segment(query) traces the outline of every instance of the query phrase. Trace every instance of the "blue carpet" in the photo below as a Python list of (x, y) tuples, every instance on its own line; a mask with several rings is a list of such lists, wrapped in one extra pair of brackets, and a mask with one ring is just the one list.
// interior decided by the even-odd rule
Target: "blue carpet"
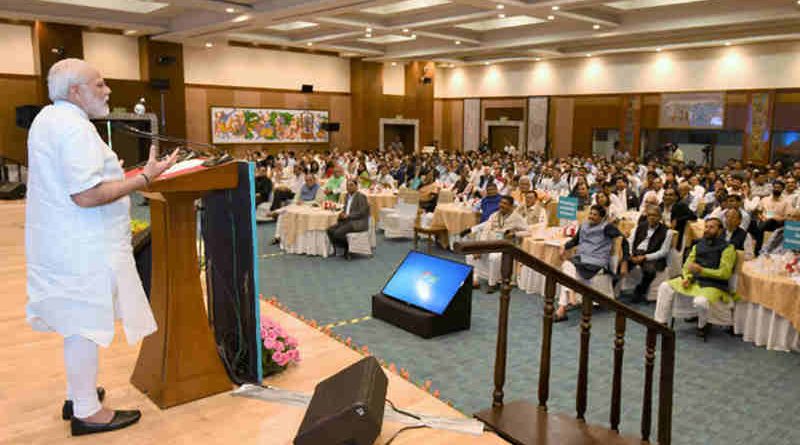
[[(766, 351), (716, 329), (707, 343), (695, 337), (693, 325), (678, 321), (676, 369), (673, 418), (673, 444), (800, 444), (800, 431), (793, 424), (800, 409), (800, 354)], [(368, 347), (378, 357), (407, 369), (415, 382), (433, 381), (433, 386), (458, 409), (469, 414), (490, 406), (493, 386), (493, 371), (498, 305), (497, 295), (475, 290), (473, 297), (471, 330), (428, 340), (424, 340), (386, 323), (374, 319), (334, 328), (334, 332)], [(280, 254), (276, 246), (267, 245), (274, 232), (274, 223), (259, 224), (260, 270), (261, 289), (264, 295), (274, 295), (292, 310), (323, 325), (371, 315), (370, 296), (379, 291), (393, 270), (412, 246), (410, 241), (385, 240), (379, 235), (378, 247), (373, 258), (356, 258), (349, 262), (342, 259)], [(541, 298), (514, 290), (510, 308), (508, 369), (505, 389), (506, 401), (525, 399), (536, 403), (543, 305)], [(613, 362), (613, 315), (597, 310), (592, 320), (591, 352), (587, 420), (608, 426)], [(549, 408), (553, 412), (575, 413), (575, 402), (579, 341), (579, 313), (573, 312), (569, 321), (557, 325), (554, 330)], [(639, 435), (644, 373), (644, 330), (629, 322), (626, 337), (623, 382), (622, 429), (624, 433)], [(438, 249), (434, 254), (463, 261), (463, 257)], [(641, 305), (638, 309), (652, 315), (653, 306)], [(655, 434), (656, 403), (654, 403), (653, 438)], [(657, 388), (659, 362), (657, 358), (655, 379)]]

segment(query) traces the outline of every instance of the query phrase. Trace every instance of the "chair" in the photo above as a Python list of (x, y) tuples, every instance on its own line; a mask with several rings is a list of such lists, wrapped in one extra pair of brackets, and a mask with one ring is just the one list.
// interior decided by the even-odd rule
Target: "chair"
[[(657, 272), (653, 281), (650, 286), (646, 297), (647, 301), (657, 301), (658, 289), (659, 285), (671, 277), (672, 264), (677, 258), (671, 253), (676, 252), (675, 248), (678, 240), (677, 231), (670, 229), (669, 232), (672, 235), (671, 240), (671, 249), (667, 256), (667, 267), (662, 271)], [(619, 291), (626, 291), (631, 289), (638, 285), (641, 280), (641, 269), (637, 268), (619, 281)]]
[(421, 207), (418, 211), (417, 217), (413, 227), (413, 233), (414, 249), (418, 249), (418, 242), (419, 236), (423, 236), (427, 238), (427, 253), (431, 253), (434, 239), (443, 239), (448, 236), (447, 228), (443, 226), (431, 226), (432, 214), (427, 214), (423, 213)]
[(346, 237), (348, 245), (348, 252), (353, 253), (367, 255), (373, 255), (373, 249), (376, 245), (375, 234), (375, 227), (371, 216), (369, 219), (369, 227), (367, 231), (355, 232), (348, 233)]
[[(593, 288), (604, 293), (611, 298), (616, 299), (617, 295), (614, 288), (613, 282), (614, 272), (610, 272), (605, 270), (602, 270), (594, 275), (588, 284)], [(613, 241), (610, 263), (610, 267), (611, 271), (616, 271), (622, 255), (622, 239), (619, 237)], [(574, 265), (571, 261), (565, 261), (562, 265), (562, 271), (566, 274), (581, 281), (586, 281), (580, 279)], [(558, 286), (558, 292), (571, 292), (562, 286)], [(577, 301), (581, 302), (581, 298), (577, 298)]]
[(387, 214), (383, 222), (384, 234), (386, 238), (411, 238), (415, 237), (414, 228), (417, 218), (417, 214), (418, 206), (404, 201), (398, 201), (394, 212)]

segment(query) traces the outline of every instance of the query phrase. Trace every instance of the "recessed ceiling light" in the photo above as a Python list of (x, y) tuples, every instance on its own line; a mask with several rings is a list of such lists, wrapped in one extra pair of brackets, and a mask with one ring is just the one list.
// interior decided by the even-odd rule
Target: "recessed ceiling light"
[(499, 15), (498, 13), (498, 18), (502, 19), (506, 17), (506, 15), (502, 13), (500, 13)]
[(214, 46), (213, 43), (209, 42), (206, 42), (205, 45), (206, 48), (210, 48)]
[(455, 64), (451, 63), (449, 66), (449, 68), (454, 68), (455, 66)]
[[(505, 6), (502, 4), (498, 4), (497, 3), (496, 8), (500, 10), (504, 9)], [(798, 0), (798, 3), (800, 3), (800, 0)]]
[(371, 27), (367, 27), (366, 30), (367, 33), (371, 33), (372, 32), (372, 28)]
[(555, 20), (555, 16), (551, 15), (549, 15), (548, 14), (547, 19), (551, 21)]
[(123, 34), (129, 36), (134, 35), (139, 31), (137, 30), (125, 30)]
[(368, 38), (372, 38), (372, 34), (370, 33), (368, 33), (364, 35), (366, 36), (364, 37)]
[(537, 57), (536, 56), (535, 61), (538, 61), (536, 62), (543, 60), (539, 57)]
[(250, 16), (246, 14), (242, 14), (244, 15), (237, 16), (236, 18), (232, 19), (232, 23), (233, 22), (237, 23), (246, 21), (250, 19)]
[(313, 46), (313, 42), (307, 42), (306, 45), (310, 47)]
[(410, 37), (412, 38), (410, 39), (416, 39), (417, 37), (417, 35), (416, 34), (412, 34)]
[(236, 11), (236, 9), (231, 7), (229, 7), (225, 9), (225, 12), (230, 13), (235, 13)]
[(391, 62), (391, 66), (397, 66), (397, 63), (395, 62)]
[(593, 27), (594, 30), (599, 30), (601, 26), (598, 24), (594, 24)]
[(403, 28), (402, 31), (404, 33), (408, 33), (410, 30), (407, 28)]
[(550, 8), (554, 11), (557, 11), (561, 8), (558, 6), (553, 6)]
[(487, 65), (487, 66), (491, 63), (487, 61), (483, 63), (485, 64), (483, 65)]
[(455, 43), (456, 45), (460, 45), (461, 43), (461, 41), (460, 40), (456, 40)]
[(730, 42), (725, 42), (725, 46), (730, 46), (733, 44)]
[(590, 57), (588, 58), (592, 57), (592, 54), (590, 53), (588, 53), (587, 52), (586, 57)]
[(662, 48), (657, 48), (656, 50), (657, 52), (661, 52), (662, 50)]

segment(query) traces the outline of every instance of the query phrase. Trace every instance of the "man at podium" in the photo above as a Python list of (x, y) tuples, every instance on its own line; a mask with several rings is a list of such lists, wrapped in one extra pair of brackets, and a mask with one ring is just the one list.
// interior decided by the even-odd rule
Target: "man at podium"
[(35, 330), (57, 333), (64, 337), (64, 358), (67, 380), (67, 398), (62, 409), (62, 418), (71, 422), (72, 435), (91, 434), (123, 428), (137, 422), (141, 415), (139, 411), (111, 410), (100, 405), (105, 391), (97, 387), (98, 345), (107, 347), (114, 337), (114, 320), (121, 318), (128, 343), (134, 344), (157, 329), (156, 324), (135, 268), (130, 237), (129, 194), (145, 187), (176, 162), (177, 150), (164, 160), (157, 160), (155, 147), (151, 147), (149, 160), (140, 175), (125, 178), (121, 161), (103, 141), (89, 119), (107, 115), (110, 90), (97, 70), (80, 59), (65, 59), (54, 64), (48, 74), (48, 93), (53, 103), (42, 110), (32, 124), (28, 139), (29, 170), (25, 228), (27, 272), (27, 319)]

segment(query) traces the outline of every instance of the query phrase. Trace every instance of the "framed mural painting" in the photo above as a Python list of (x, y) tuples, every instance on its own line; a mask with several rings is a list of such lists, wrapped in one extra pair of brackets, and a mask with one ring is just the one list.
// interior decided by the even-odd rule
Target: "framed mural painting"
[(328, 132), (322, 128), (329, 121), (329, 112), (324, 110), (275, 109), (269, 108), (235, 107), (226, 107), (212, 106), (210, 110), (211, 126), (211, 140), (213, 144), (254, 144), (277, 143), (325, 143), (330, 142)]

